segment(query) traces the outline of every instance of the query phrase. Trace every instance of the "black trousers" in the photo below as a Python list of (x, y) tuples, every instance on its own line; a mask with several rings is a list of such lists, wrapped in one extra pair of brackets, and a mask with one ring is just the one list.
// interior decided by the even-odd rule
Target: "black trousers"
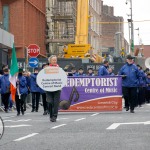
[(123, 87), (122, 89), (124, 100), (125, 98), (125, 107), (128, 108), (130, 107), (131, 110), (134, 110), (135, 105), (137, 97), (137, 87)]
[(39, 106), (40, 92), (32, 92), (32, 109), (33, 109), (36, 110), (34, 109), (38, 110)]
[(59, 106), (60, 97), (61, 91), (60, 90), (58, 91), (50, 92), (46, 92), (47, 97), (47, 101), (49, 104), (50, 118), (54, 117), (57, 118)]
[(25, 94), (24, 105), (24, 111), (26, 111), (26, 107), (27, 99), (27, 94)]
[(5, 111), (9, 110), (8, 109), (9, 100), (10, 94), (11, 93), (4, 93), (6, 94), (1, 94), (2, 104), (3, 102)]
[(24, 112), (24, 105), (26, 97), (26, 94), (21, 94), (21, 98), (19, 100), (19, 96), (17, 94), (15, 98), (16, 102), (16, 108), (18, 113), (20, 114), (20, 110), (22, 112)]
[(146, 95), (145, 93), (146, 97), (146, 102), (149, 103), (150, 103), (150, 90), (147, 90), (146, 88)]
[(142, 105), (145, 101), (145, 88), (143, 87), (139, 87), (138, 90), (138, 101), (137, 105)]
[(47, 111), (48, 109), (48, 104), (46, 100), (46, 93), (42, 93), (41, 96), (42, 94), (43, 107), (44, 111)]

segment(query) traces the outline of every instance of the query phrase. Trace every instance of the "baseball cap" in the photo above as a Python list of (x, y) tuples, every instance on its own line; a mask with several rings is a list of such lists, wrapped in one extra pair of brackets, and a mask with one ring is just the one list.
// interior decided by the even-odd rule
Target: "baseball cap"
[(127, 55), (126, 59), (132, 59), (134, 58), (130, 55)]

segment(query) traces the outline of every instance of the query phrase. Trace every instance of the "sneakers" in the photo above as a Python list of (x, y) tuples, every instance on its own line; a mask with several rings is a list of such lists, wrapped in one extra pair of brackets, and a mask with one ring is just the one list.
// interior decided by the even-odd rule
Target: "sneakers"
[(22, 115), (24, 115), (24, 111), (22, 111)]
[(51, 122), (56, 122), (56, 117), (53, 117), (51, 118), (50, 119)]
[(5, 109), (5, 113), (8, 113), (8, 109)]
[(21, 115), (19, 114), (21, 113), (17, 113), (17, 116)]
[(134, 113), (134, 110), (130, 110), (130, 113)]
[(129, 111), (129, 107), (126, 107), (126, 111)]
[(31, 112), (34, 112), (35, 110), (33, 108)]
[(44, 111), (43, 115), (47, 115), (47, 111)]

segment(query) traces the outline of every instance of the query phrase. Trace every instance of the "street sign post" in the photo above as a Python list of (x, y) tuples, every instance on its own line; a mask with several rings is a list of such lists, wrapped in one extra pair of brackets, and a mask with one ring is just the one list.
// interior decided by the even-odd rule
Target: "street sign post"
[(39, 62), (40, 61), (36, 58), (33, 57), (29, 59), (29, 66), (33, 68), (37, 67)]
[(40, 47), (38, 45), (34, 44), (30, 44), (27, 49), (27, 52), (30, 57), (37, 57), (40, 53)]

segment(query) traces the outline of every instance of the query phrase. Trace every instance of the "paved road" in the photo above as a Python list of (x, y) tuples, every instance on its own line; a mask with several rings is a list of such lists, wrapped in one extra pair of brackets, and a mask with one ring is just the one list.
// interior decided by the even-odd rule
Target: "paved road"
[(144, 105), (144, 108), (136, 108), (134, 114), (129, 113), (124, 110), (121, 112), (105, 112), (97, 113), (93, 112), (89, 113), (67, 113), (61, 112), (56, 123), (49, 122), (49, 116), (42, 116), (42, 106), (39, 112), (31, 113), (28, 108), (26, 115), (17, 117), (15, 112), (10, 113), (6, 114), (7, 113), (0, 112), (0, 116), (2, 116), (5, 126), (5, 130), (3, 138), (0, 141), (0, 150), (150, 150), (150, 105)]

